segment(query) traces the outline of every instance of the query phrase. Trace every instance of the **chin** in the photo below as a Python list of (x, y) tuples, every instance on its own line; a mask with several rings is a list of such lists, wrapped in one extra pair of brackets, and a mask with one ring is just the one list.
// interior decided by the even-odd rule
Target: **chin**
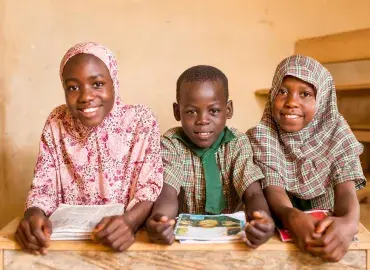
[(89, 121), (82, 121), (80, 120), (83, 125), (87, 127), (91, 127), (92, 128), (97, 126), (103, 121), (93, 121), (95, 122)]
[(302, 128), (294, 127), (281, 127), (284, 131), (288, 133), (292, 133), (300, 131)]

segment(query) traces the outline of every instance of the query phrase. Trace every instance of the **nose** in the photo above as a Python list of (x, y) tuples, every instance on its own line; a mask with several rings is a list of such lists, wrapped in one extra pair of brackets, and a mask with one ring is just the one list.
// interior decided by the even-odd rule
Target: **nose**
[(199, 112), (197, 116), (196, 123), (198, 125), (208, 125), (210, 123), (208, 118), (208, 114), (205, 112), (200, 112), (200, 114)]
[(286, 107), (291, 108), (297, 108), (299, 104), (299, 100), (297, 96), (298, 95), (293, 94), (289, 94), (287, 97), (285, 104)]
[(83, 87), (81, 87), (80, 92), (80, 93), (78, 101), (82, 103), (89, 103), (95, 99), (94, 89), (90, 89), (86, 86)]

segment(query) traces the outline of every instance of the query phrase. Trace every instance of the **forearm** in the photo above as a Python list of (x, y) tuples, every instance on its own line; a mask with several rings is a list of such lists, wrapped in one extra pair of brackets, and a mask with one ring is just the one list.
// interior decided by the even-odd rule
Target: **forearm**
[(294, 209), (292, 204), (286, 192), (283, 188), (276, 186), (269, 186), (264, 189), (264, 192), (268, 203), (270, 206), (272, 213), (282, 222), (284, 227), (288, 226), (286, 221), (289, 211), (291, 211)]
[(359, 208), (359, 203), (356, 194), (355, 189), (355, 185), (353, 181), (349, 181), (337, 185), (334, 187), (335, 197), (334, 211), (334, 215), (339, 217), (343, 217), (349, 220), (353, 221), (357, 223), (359, 220), (360, 211)]
[(155, 202), (153, 207), (151, 216), (152, 216), (158, 213), (162, 214), (166, 216), (170, 219), (171, 219), (175, 218), (178, 214), (178, 199), (176, 190), (172, 187), (166, 184), (164, 184), (162, 191), (156, 202)]
[(263, 193), (259, 182), (253, 182), (247, 189), (244, 193), (243, 197), (243, 201), (245, 206), (245, 211), (247, 215), (248, 219), (249, 218), (253, 216), (253, 212), (258, 211), (264, 211), (271, 216), (269, 207), (265, 197)]
[(149, 201), (143, 201), (136, 204), (135, 204), (133, 208), (129, 211), (125, 212), (123, 215), (124, 218), (129, 224), (132, 228), (135, 233), (145, 221), (146, 219), (149, 215), (153, 205), (153, 202)]

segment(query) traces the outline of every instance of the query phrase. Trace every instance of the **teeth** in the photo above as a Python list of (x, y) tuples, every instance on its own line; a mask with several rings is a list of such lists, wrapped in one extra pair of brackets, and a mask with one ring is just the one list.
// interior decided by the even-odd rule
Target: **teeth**
[(285, 115), (286, 118), (293, 119), (299, 118), (299, 116), (297, 115)]
[(199, 136), (206, 137), (204, 136), (208, 136), (212, 133), (210, 132), (197, 132), (199, 133), (195, 133), (198, 134)]
[(97, 107), (93, 108), (88, 108), (83, 110), (83, 112), (88, 113), (94, 112), (99, 108)]

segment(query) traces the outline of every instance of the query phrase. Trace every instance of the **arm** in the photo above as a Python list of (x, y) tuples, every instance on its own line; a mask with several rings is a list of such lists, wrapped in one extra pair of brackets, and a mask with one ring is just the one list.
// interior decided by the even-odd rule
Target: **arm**
[(117, 251), (123, 251), (133, 244), (135, 239), (135, 233), (149, 215), (154, 202), (158, 197), (161, 191), (163, 184), (163, 169), (160, 151), (160, 136), (158, 124), (152, 112), (146, 106), (137, 106), (135, 113), (137, 125), (134, 132), (135, 136), (130, 165), (135, 167), (131, 182), (129, 202), (126, 208), (126, 212), (121, 216), (111, 216), (102, 219), (93, 232), (93, 238)]
[(122, 251), (126, 249), (133, 244), (135, 240), (135, 236), (134, 236), (136, 232), (144, 222), (149, 214), (152, 207), (153, 203), (149, 201), (143, 201), (135, 204), (131, 210), (126, 212), (120, 216), (111, 216), (103, 218), (96, 227), (93, 232), (92, 238), (110, 247), (114, 250), (118, 251)]
[(246, 225), (245, 230), (245, 235), (242, 235), (244, 242), (250, 247), (255, 248), (267, 241), (274, 233), (275, 226), (271, 216), (267, 202), (263, 194), (259, 180), (251, 184), (244, 193), (243, 199), (245, 206), (245, 210), (249, 221)]
[(264, 177), (260, 169), (253, 161), (253, 154), (248, 137), (244, 134), (238, 137), (232, 153), (234, 153), (233, 158), (235, 163), (233, 171), (233, 181), (235, 189), (243, 201), (245, 206), (245, 210), (248, 222), (245, 228), (245, 235), (242, 235), (242, 238), (249, 247), (255, 248), (269, 239), (273, 234), (275, 226), (270, 214), (269, 208), (261, 188), (260, 180)]
[(282, 222), (283, 227), (289, 230), (294, 240), (298, 246), (302, 251), (306, 251), (306, 245), (316, 237), (315, 230), (315, 226), (318, 222), (311, 216), (306, 214), (298, 209), (294, 208), (286, 192), (283, 188), (279, 186), (275, 186), (271, 185), (266, 187), (264, 191), (268, 202), (274, 215)]
[(267, 186), (264, 190), (265, 195), (269, 205), (274, 215), (275, 216), (280, 220), (285, 228), (288, 228), (289, 224), (288, 223), (287, 216), (288, 218), (288, 213), (294, 209), (292, 204), (286, 192), (283, 188), (279, 186), (275, 186), (271, 185), (272, 186)]
[(178, 213), (178, 193), (180, 192), (182, 175), (182, 165), (181, 156), (178, 154), (175, 142), (165, 135), (161, 139), (161, 146), (162, 158), (164, 166), (164, 179), (165, 183), (161, 194), (155, 203), (150, 218), (147, 220), (146, 225), (149, 237), (154, 242), (162, 244), (172, 244), (174, 240), (173, 230), (175, 223), (174, 219)]
[(175, 223), (175, 218), (178, 212), (178, 199), (176, 190), (171, 186), (165, 183), (160, 196), (154, 205), (151, 216), (147, 219), (146, 225), (149, 237), (154, 242), (162, 244), (172, 244), (174, 240), (173, 230)]
[[(346, 219), (350, 222), (357, 225), (359, 221), (360, 211), (359, 203), (357, 199), (355, 188), (355, 183), (352, 181), (348, 181), (343, 183), (339, 184), (334, 187), (335, 196), (334, 215)], [(356, 231), (357, 233), (357, 228)]]
[(53, 138), (51, 128), (48, 120), (44, 127), (39, 146), (39, 154), (35, 169), (34, 177), (28, 195), (26, 202), (26, 210), (24, 216), (19, 225), (15, 234), (15, 238), (23, 250), (35, 254), (46, 254), (52, 231), (52, 226), (47, 216), (51, 214), (57, 207), (57, 190), (56, 186), (57, 178), (55, 159), (55, 148), (53, 144)]
[(316, 228), (316, 232), (323, 234), (322, 238), (316, 240), (311, 242), (308, 250), (312, 253), (326, 260), (333, 261), (339, 261), (346, 253), (354, 237), (358, 230), (359, 212), (359, 205), (355, 190), (363, 187), (366, 181), (363, 173), (358, 155), (355, 151), (356, 149), (349, 144), (346, 154), (351, 153), (355, 156), (348, 161), (343, 157), (339, 158), (333, 165), (333, 170), (331, 173), (334, 190), (335, 201), (334, 204), (334, 216), (325, 219), (319, 222)]
[(334, 188), (335, 196), (334, 215), (333, 217), (329, 217), (319, 222), (316, 228), (316, 232), (323, 234), (322, 238), (312, 242), (308, 248), (309, 251), (315, 255), (329, 261), (339, 261), (346, 253), (355, 235), (358, 231), (359, 213), (359, 202), (358, 202), (355, 190), (355, 185), (354, 181), (348, 181), (343, 183), (337, 184)]
[(178, 213), (178, 200), (177, 191), (171, 186), (167, 184), (164, 184), (162, 191), (158, 199), (154, 204), (151, 215), (152, 216), (159, 214), (166, 216), (170, 219), (175, 219)]
[(262, 191), (261, 186), (259, 181), (252, 183), (246, 190), (243, 195), (243, 201), (245, 206), (245, 210), (247, 217), (253, 217), (253, 213), (256, 211), (263, 211), (266, 213), (270, 216), (271, 216), (268, 204)]
[(130, 192), (130, 201), (125, 211), (129, 211), (136, 203), (144, 201), (149, 201), (153, 202), (157, 200), (163, 186), (163, 167), (160, 149), (160, 135), (158, 123), (153, 113), (146, 106), (139, 106), (136, 108), (138, 117), (138, 124), (135, 130), (135, 143), (132, 150), (133, 156), (131, 161), (136, 168), (131, 185)]

